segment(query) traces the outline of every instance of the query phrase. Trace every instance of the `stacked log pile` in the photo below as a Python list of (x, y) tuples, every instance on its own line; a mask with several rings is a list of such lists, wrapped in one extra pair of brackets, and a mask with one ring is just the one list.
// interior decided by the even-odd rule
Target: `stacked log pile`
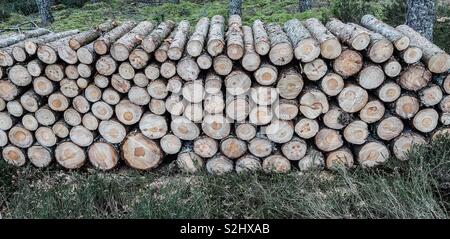
[(257, 20), (250, 26), (244, 25), (239, 15), (231, 15), (227, 21), (221, 16), (201, 19), (192, 26), (188, 21), (138, 22), (127, 21), (119, 24), (111, 20), (89, 30), (54, 33), (41, 29), (0, 40), (0, 146), (3, 160), (20, 167), (29, 162), (37, 167), (47, 167), (54, 161), (66, 169), (77, 169), (88, 163), (101, 170), (111, 170), (123, 162), (134, 169), (151, 170), (173, 158), (182, 173), (195, 173), (205, 168), (209, 173), (221, 175), (232, 171), (243, 172), (262, 170), (266, 172), (287, 172), (295, 168), (302, 170), (362, 167), (373, 167), (391, 159), (406, 160), (408, 151), (416, 144), (425, 144), (431, 139), (450, 130), (450, 84), (450, 56), (438, 47), (407, 26), (392, 27), (370, 15), (363, 16), (360, 24), (346, 23), (334, 18), (325, 24), (314, 18), (303, 21), (294, 19), (283, 24), (267, 23)]

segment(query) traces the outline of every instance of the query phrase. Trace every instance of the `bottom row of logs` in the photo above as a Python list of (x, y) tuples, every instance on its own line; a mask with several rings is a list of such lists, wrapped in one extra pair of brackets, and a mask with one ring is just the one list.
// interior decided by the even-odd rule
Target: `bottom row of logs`
[[(127, 165), (135, 169), (148, 170), (158, 167), (164, 160), (164, 154), (177, 154), (176, 164), (182, 173), (196, 173), (205, 167), (209, 174), (221, 175), (232, 171), (243, 172), (263, 170), (268, 173), (273, 172), (282, 173), (290, 171), (293, 167), (290, 163), (295, 163), (302, 172), (311, 169), (335, 169), (341, 166), (345, 168), (353, 168), (355, 159), (363, 167), (372, 167), (384, 162), (393, 156), (401, 160), (406, 160), (408, 152), (416, 145), (428, 143), (424, 137), (416, 133), (405, 131), (390, 144), (393, 155), (387, 146), (383, 143), (375, 140), (371, 140), (361, 146), (354, 147), (353, 151), (344, 146), (336, 150), (324, 154), (313, 146), (309, 146), (304, 140), (296, 137), (284, 144), (278, 149), (269, 139), (262, 137), (256, 137), (247, 143), (235, 137), (230, 137), (222, 141), (219, 147), (217, 140), (207, 137), (200, 137), (192, 142), (182, 146), (182, 142), (174, 135), (168, 134), (161, 139), (159, 144), (155, 141), (138, 132), (130, 133), (120, 147), (120, 150), (115, 146), (100, 139), (89, 147), (86, 154), (84, 149), (69, 141), (58, 144), (55, 149), (36, 145), (32, 146), (24, 150), (12, 145), (5, 146), (2, 151), (2, 157), (9, 163), (16, 166), (23, 166), (28, 158), (34, 166), (41, 168), (48, 166), (55, 159), (63, 167), (69, 169), (76, 169), (85, 165), (86, 157), (94, 167), (103, 170), (109, 170), (117, 166), (121, 157)], [(450, 133), (450, 128), (443, 128), (436, 131), (433, 135), (433, 139), (439, 136)]]

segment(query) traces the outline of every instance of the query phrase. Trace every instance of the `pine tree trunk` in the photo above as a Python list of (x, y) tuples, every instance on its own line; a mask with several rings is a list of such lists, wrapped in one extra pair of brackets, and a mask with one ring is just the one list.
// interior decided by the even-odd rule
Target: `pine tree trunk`
[(433, 40), (433, 32), (435, 16), (435, 0), (407, 0), (406, 24), (431, 41)]
[(229, 16), (234, 15), (241, 15), (241, 6), (243, 1), (241, 0), (229, 0)]
[(54, 19), (50, 10), (51, 4), (52, 3), (48, 0), (35, 0), (36, 4), (38, 8), (39, 14), (41, 18), (41, 20), (44, 25), (48, 25), (54, 21)]
[(299, 0), (299, 12), (303, 12), (308, 10), (311, 9), (312, 5), (311, 0)]

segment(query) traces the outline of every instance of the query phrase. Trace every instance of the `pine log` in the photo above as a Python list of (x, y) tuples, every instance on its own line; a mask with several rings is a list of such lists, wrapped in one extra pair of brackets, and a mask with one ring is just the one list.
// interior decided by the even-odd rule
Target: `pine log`
[(0, 80), (0, 98), (1, 98), (5, 101), (10, 101), (15, 99), (20, 94), (22, 90), (19, 87), (9, 80)]
[(10, 143), (20, 148), (27, 148), (31, 146), (33, 144), (34, 140), (33, 134), (28, 130), (24, 128), (21, 124), (17, 124), (10, 129), (9, 128), (8, 136)]
[[(148, 85), (149, 81), (149, 80), (145, 74), (141, 72), (137, 72), (134, 77), (133, 79), (133, 83), (137, 86), (140, 87), (146, 87)], [(102, 84), (103, 86), (96, 85), (100, 87), (101, 88), (106, 88), (109, 82), (107, 81), (106, 80), (104, 84)]]
[(438, 113), (435, 109), (431, 108), (427, 108), (420, 110), (414, 117), (412, 123), (414, 127), (414, 128), (423, 133), (428, 133), (434, 130), (437, 126), (439, 122), (439, 115)]
[(113, 21), (106, 21), (101, 24), (95, 28), (85, 31), (73, 36), (69, 41), (69, 45), (73, 50), (77, 50), (83, 46), (84, 46), (92, 42), (98, 38), (103, 34), (101, 33), (107, 32), (111, 30), (117, 26), (117, 22)]
[(376, 133), (377, 135), (380, 139), (388, 141), (393, 139), (399, 135), (403, 131), (404, 127), (404, 125), (402, 121), (397, 117), (393, 116), (387, 116), (379, 122), (376, 126)]
[(206, 164), (206, 168), (208, 173), (214, 175), (224, 175), (233, 171), (234, 167), (233, 161), (222, 155), (219, 154), (208, 160)]
[(444, 113), (450, 113), (450, 96), (448, 95), (446, 95), (441, 101), (439, 105), (440, 110)]
[(400, 53), (400, 56), (403, 61), (407, 64), (413, 64), (417, 63), (421, 60), (423, 56), (423, 52), (421, 48), (420, 47), (410, 46), (405, 50)]
[(33, 114), (30, 113), (23, 116), (21, 122), (24, 128), (30, 131), (36, 131), (39, 126), (39, 124), (36, 118)]
[(326, 168), (330, 170), (335, 170), (350, 169), (353, 167), (354, 163), (354, 157), (351, 151), (346, 147), (341, 148), (327, 154), (325, 161)]
[(306, 155), (300, 160), (298, 162), (298, 166), (300, 171), (318, 170), (322, 170), (324, 168), (325, 164), (324, 155), (319, 151), (311, 147), (308, 151)]
[(381, 119), (382, 119), (384, 115), (386, 110), (384, 104), (378, 100), (376, 99), (372, 99), (367, 102), (367, 103), (361, 110), (359, 113), (359, 118), (363, 121), (369, 124), (376, 122)]
[(283, 156), (276, 154), (277, 155), (272, 155), (268, 157), (263, 160), (262, 168), (265, 173), (286, 173), (290, 171), (291, 169), (291, 165), (288, 159), (287, 159)]
[[(245, 120), (249, 114), (252, 107), (252, 101), (251, 101), (247, 98), (248, 97), (243, 95), (241, 96), (228, 96), (226, 100), (225, 110), (226, 114), (227, 117), (238, 122), (241, 122)], [(262, 121), (267, 122), (267, 120), (261, 119), (266, 117), (262, 117), (264, 113), (258, 113), (260, 114), (255, 114), (256, 118), (256, 122), (259, 122), (259, 120), (264, 120)], [(255, 122), (252, 115), (251, 115), (252, 119), (250, 119), (251, 123)], [(262, 118), (257, 117), (261, 115)], [(272, 116), (269, 117), (272, 118)], [(268, 107), (263, 107), (266, 108)], [(259, 108), (254, 108), (257, 109)]]
[(3, 147), (2, 152), (2, 158), (9, 164), (19, 167), (23, 166), (26, 162), (26, 156), (22, 149), (20, 149), (12, 145), (8, 145), (5, 147)]
[(357, 81), (361, 87), (365, 89), (370, 90), (374, 89), (378, 87), (383, 83), (385, 79), (385, 75), (383, 70), (379, 65), (371, 64), (367, 64), (359, 73), (358, 78), (357, 76)]
[(265, 137), (256, 137), (249, 142), (248, 147), (249, 152), (255, 156), (261, 158), (266, 157), (272, 154), (272, 152), (274, 149), (274, 143)]
[(432, 77), (432, 73), (423, 65), (419, 63), (420, 64), (411, 65), (406, 68), (401, 74), (399, 78), (397, 79), (397, 83), (404, 89), (412, 91), (417, 91), (423, 88), (430, 82)]
[(50, 126), (54, 124), (56, 122), (57, 118), (57, 117), (56, 113), (49, 108), (48, 105), (46, 105), (40, 108), (35, 112), (35, 116), (39, 124), (46, 126)]
[(139, 128), (142, 133), (142, 134), (151, 139), (157, 139), (161, 138), (167, 133), (168, 129), (168, 125), (165, 118), (162, 116), (157, 115), (149, 113), (145, 113), (147, 114), (144, 114), (139, 123)]
[(250, 123), (240, 123), (235, 126), (235, 133), (236, 137), (242, 140), (249, 141), (253, 139), (256, 135), (257, 134), (257, 130), (256, 126)]
[(276, 82), (276, 81), (278, 77), (278, 71), (277, 67), (274, 66), (269, 63), (263, 62), (260, 66), (254, 73), (254, 77), (257, 82), (262, 85), (271, 85)]
[(219, 145), (217, 141), (214, 139), (207, 136), (203, 136), (194, 140), (193, 149), (194, 152), (198, 155), (203, 158), (209, 158), (213, 157), (217, 153), (219, 149)]
[(366, 33), (370, 35), (370, 43), (367, 49), (367, 55), (371, 60), (372, 62), (377, 63), (382, 63), (386, 61), (392, 57), (394, 50), (394, 45), (386, 38), (380, 34), (369, 30), (356, 24), (352, 23), (347, 24), (361, 31), (363, 31), (368, 32)]
[(18, 86), (26, 86), (32, 83), (32, 77), (29, 73), (26, 67), (22, 65), (16, 64), (9, 69), (8, 74), (8, 79), (13, 83)]
[(262, 169), (261, 160), (249, 154), (247, 154), (243, 156), (236, 160), (236, 164), (235, 168), (236, 172), (240, 174), (243, 173), (247, 173), (259, 171)]
[(36, 94), (33, 90), (30, 90), (26, 92), (20, 97), (20, 102), (23, 107), (23, 108), (29, 112), (36, 112), (41, 105), (42, 100), (40, 96)]
[(413, 118), (415, 114), (419, 111), (420, 103), (418, 99), (414, 96), (413, 95), (403, 94), (403, 95), (399, 97), (395, 103), (394, 108), (395, 106), (395, 113), (399, 116), (404, 119), (409, 119)]
[(65, 120), (60, 120), (52, 125), (52, 130), (58, 138), (63, 139), (68, 137), (69, 135), (69, 126), (63, 121)]
[(294, 136), (291, 140), (285, 143), (281, 146), (281, 150), (284, 156), (288, 159), (292, 161), (297, 161), (302, 159), (306, 154), (308, 146), (306, 142), (302, 139), (295, 137)]
[(443, 88), (446, 94), (450, 94), (450, 74), (448, 74), (444, 80), (442, 84), (442, 88)]
[(12, 127), (16, 120), (9, 114), (6, 112), (0, 112), (0, 130), (7, 131)]
[(294, 48), (294, 55), (296, 59), (304, 63), (310, 62), (314, 60), (319, 57), (320, 53), (320, 46), (318, 42), (313, 38), (309, 32), (298, 19), (293, 19), (288, 21), (284, 25), (284, 30), (288, 36)]
[(123, 36), (131, 30), (136, 26), (136, 23), (132, 21), (127, 21), (116, 27), (94, 41), (93, 45), (95, 52), (99, 55), (103, 55), (107, 54), (110, 48), (111, 44)]
[(192, 174), (199, 172), (204, 166), (204, 164), (203, 160), (200, 156), (193, 152), (192, 151), (191, 153), (189, 148), (188, 150), (180, 152), (177, 156), (177, 158), (176, 162), (178, 167), (183, 173)]
[(352, 26), (344, 23), (337, 19), (333, 18), (326, 24), (326, 28), (340, 40), (345, 43), (352, 48), (358, 51), (361, 51), (367, 48), (370, 42), (370, 35), (366, 32)]
[(344, 143), (342, 136), (340, 132), (336, 130), (326, 128), (322, 128), (316, 135), (314, 139), (315, 144), (319, 150), (326, 152), (330, 152), (335, 150), (341, 147)]
[(122, 62), (119, 66), (118, 71), (119, 75), (124, 79), (127, 80), (131, 80), (134, 78), (135, 72), (135, 68), (128, 62)]
[(352, 144), (360, 145), (365, 143), (370, 134), (367, 123), (363, 121), (359, 120), (355, 120), (346, 126), (343, 132), (344, 139), (348, 142)]
[(176, 33), (176, 31), (172, 31), (168, 37), (164, 39), (163, 40), (160, 44), (160, 45), (154, 52), (154, 56), (157, 61), (161, 63), (166, 62), (164, 61), (168, 60), (167, 52), (173, 40), (173, 38)]
[(410, 40), (409, 37), (400, 32), (393, 27), (387, 24), (373, 16), (374, 15), (367, 14), (362, 17), (361, 22), (363, 26), (369, 29), (382, 35), (392, 42), (398, 51), (402, 51), (408, 48), (410, 44)]
[(318, 132), (320, 128), (319, 129), (319, 124), (317, 120), (314, 119), (302, 118), (300, 119), (299, 119), (294, 128), (295, 132), (300, 138), (307, 139), (313, 138)]
[(175, 27), (176, 23), (170, 20), (168, 20), (160, 23), (157, 28), (152, 31), (142, 42), (142, 46), (143, 48), (147, 53), (151, 53), (155, 51), (160, 46), (164, 39), (166, 39)]
[(119, 159), (119, 154), (116, 148), (115, 148), (110, 144), (103, 142), (99, 141), (91, 145), (88, 150), (87, 155), (88, 153), (88, 158), (91, 164), (96, 168), (105, 171), (113, 169), (118, 163)]
[(292, 100), (280, 99), (278, 102), (273, 105), (273, 110), (276, 117), (277, 118), (283, 120), (292, 120), (297, 116), (299, 112), (299, 108), (298, 103), (296, 100)]
[(91, 113), (87, 113), (83, 115), (82, 120), (82, 125), (86, 128), (91, 131), (94, 131), (98, 129), (99, 124), (99, 120)]
[[(303, 79), (300, 73), (293, 67), (288, 67), (290, 68), (285, 68), (281, 70), (279, 78), (276, 87), (279, 94), (281, 98), (288, 99), (296, 99), (300, 93), (303, 88), (304, 84)], [(265, 81), (264, 79), (264, 75), (262, 75), (261, 80), (257, 82), (260, 83), (263, 81), (268, 83), (273, 80)], [(273, 71), (274, 78), (271, 76), (271, 79), (276, 79), (277, 71)], [(256, 73), (255, 76), (256, 79)]]
[(133, 103), (137, 105), (142, 105), (140, 106), (147, 105), (149, 102), (150, 104), (151, 97), (150, 95), (145, 88), (140, 87), (136, 86), (132, 86), (129, 91), (128, 94), (128, 99)]
[(251, 86), (251, 79), (249, 75), (243, 71), (239, 70), (234, 70), (229, 74), (225, 77), (224, 84), (227, 92), (232, 95), (240, 95), (244, 94), (249, 91), (249, 90)]
[(276, 143), (281, 143), (279, 144), (285, 143), (291, 140), (293, 136), (294, 132), (294, 126), (292, 122), (291, 121), (287, 121), (275, 119), (266, 127), (266, 133), (268, 138), (272, 141)]
[(243, 38), (242, 23), (240, 15), (230, 15), (228, 19), (228, 30), (226, 34), (227, 50), (227, 54), (229, 58), (233, 60), (237, 60), (241, 59), (244, 53), (244, 45)]
[(161, 138), (160, 141), (161, 149), (167, 154), (177, 154), (181, 149), (182, 144), (180, 139), (176, 136), (172, 134), (167, 134)]
[(50, 165), (51, 162), (53, 161), (54, 153), (52, 150), (46, 147), (36, 144), (27, 149), (27, 157), (34, 166), (40, 168), (44, 168)]
[(227, 118), (220, 114), (210, 114), (205, 116), (201, 126), (203, 133), (212, 138), (215, 139), (219, 140), (224, 138), (229, 135), (231, 130), (231, 126), (229, 121)]
[[(30, 75), (34, 77), (39, 77), (44, 71), (44, 65), (40, 60), (36, 59), (32, 60), (27, 63), (27, 69)], [(0, 74), (1, 76), (1, 72)]]
[(127, 136), (124, 142), (121, 147), (121, 151), (122, 157), (129, 166), (136, 169), (143, 170), (150, 170), (155, 168), (161, 163), (163, 158), (163, 154), (161, 149), (156, 142), (146, 137), (140, 133), (132, 133)]
[(434, 106), (440, 103), (443, 97), (443, 93), (441, 89), (442, 88), (435, 84), (431, 84), (426, 87), (421, 90), (420, 90), (418, 94), (421, 102), (424, 106), (429, 107)]
[(184, 116), (190, 120), (195, 123), (201, 123), (202, 120), (204, 115), (203, 106), (203, 104), (201, 103), (190, 103), (186, 105), (183, 115)]
[(211, 56), (207, 53), (206, 52), (197, 57), (196, 61), (199, 68), (203, 70), (207, 70), (211, 68), (213, 64), (213, 60)]
[(382, 101), (386, 103), (390, 103), (395, 101), (400, 97), (401, 93), (401, 87), (396, 83), (392, 81), (386, 81), (377, 89), (376, 93), (377, 97)]
[(408, 26), (406, 25), (401, 25), (396, 27), (398, 31), (410, 38), (412, 46), (415, 46), (421, 48), (423, 52), (423, 58), (427, 65), (429, 70), (434, 73), (444, 73), (450, 69), (450, 56), (437, 46)]
[(213, 60), (213, 67), (216, 73), (222, 76), (224, 76), (228, 75), (232, 71), (233, 63), (231, 59), (226, 56), (227, 55), (221, 54), (223, 55), (216, 56)]
[(368, 100), (368, 92), (364, 89), (356, 85), (352, 84), (347, 84), (338, 96), (338, 103), (340, 107), (341, 108), (346, 112), (350, 113), (354, 113), (359, 111), (367, 104)]
[(258, 126), (265, 125), (269, 124), (273, 118), (273, 113), (271, 108), (267, 106), (254, 106), (249, 108), (250, 111), (248, 115), (249, 117), (249, 122)]
[(65, 168), (70, 169), (75, 169), (79, 168), (83, 166), (86, 160), (86, 156), (84, 150), (75, 144), (69, 141), (58, 144), (55, 150), (55, 156), (56, 160), (59, 164)]
[(93, 84), (90, 84), (86, 89), (85, 87), (84, 94), (85, 98), (90, 102), (94, 103), (100, 100), (102, 96), (102, 92), (100, 88), (99, 88)]
[(217, 93), (219, 94), (207, 94), (204, 99), (203, 102), (204, 111), (207, 113), (211, 114), (222, 113), (225, 108), (225, 104), (223, 94), (221, 93)]
[(306, 117), (310, 119), (314, 119), (318, 117), (322, 114), (327, 112), (329, 109), (329, 105), (327, 97), (323, 92), (318, 89), (314, 88), (305, 88), (299, 97), (299, 109), (302, 114)]
[(426, 140), (422, 135), (415, 133), (411, 131), (405, 131), (393, 141), (392, 147), (392, 151), (396, 158), (403, 161), (408, 160), (408, 156), (412, 149), (416, 146), (420, 145), (427, 144)]
[(363, 168), (367, 168), (376, 166), (388, 160), (390, 156), (390, 154), (389, 150), (386, 145), (385, 146), (382, 142), (376, 141), (372, 141), (365, 144), (358, 149), (356, 151), (355, 155), (359, 163)]
[(320, 44), (321, 56), (326, 59), (334, 59), (338, 57), (341, 53), (342, 47), (338, 40), (318, 19), (314, 18), (310, 18), (303, 22), (304, 26), (308, 29), (311, 34)]
[(185, 20), (184, 20), (180, 22), (175, 30), (176, 32), (173, 38), (173, 40), (167, 52), (167, 55), (169, 59), (174, 60), (180, 60), (183, 55), (184, 51), (184, 49), (188, 40), (189, 30), (189, 21)]
[(41, 36), (46, 34), (50, 33), (50, 31), (44, 28), (39, 28), (32, 30), (28, 31), (18, 34), (13, 35), (8, 37), (2, 38), (0, 41), (0, 48), (7, 47), (27, 39), (29, 38)]
[(275, 23), (271, 23), (266, 26), (267, 31), (270, 41), (271, 46), (269, 54), (269, 58), (272, 63), (277, 66), (282, 66), (287, 64), (291, 62), (294, 56), (293, 48), (291, 43), (286, 33), (282, 30), (281, 26)]
[(184, 111), (185, 107), (187, 103), (186, 101), (183, 101), (183, 97), (181, 93), (177, 93), (169, 96), (165, 101), (165, 107), (167, 110), (171, 115), (180, 116)]
[(158, 115), (162, 115), (166, 113), (165, 102), (164, 100), (155, 99), (151, 99), (149, 105), (149, 110), (153, 113)]
[(254, 37), (255, 47), (256, 52), (260, 55), (263, 56), (268, 54), (270, 50), (270, 40), (268, 35), (266, 31), (265, 24), (260, 20), (255, 20), (252, 26), (253, 33)]
[(155, 80), (159, 78), (160, 74), (160, 72), (159, 65), (154, 63), (150, 63), (152, 64), (147, 65), (144, 71), (147, 78), (151, 80)]
[(388, 77), (392, 78), (396, 77), (401, 73), (402, 67), (400, 63), (393, 57), (391, 57), (388, 61), (384, 63), (383, 68), (384, 72)]
[(95, 66), (98, 73), (104, 75), (104, 76), (108, 76), (113, 75), (117, 68), (117, 62), (109, 55), (104, 55), (97, 60)]
[(208, 33), (209, 27), (209, 18), (205, 17), (201, 18), (200, 18), (196, 25), (194, 33), (193, 33), (188, 42), (186, 47), (187, 53), (193, 57), (198, 57), (202, 53)]
[(167, 91), (171, 92), (177, 94), (175, 93), (180, 93), (182, 89), (183, 84), (182, 80), (179, 76), (175, 76), (173, 77), (167, 81)]
[(278, 100), (278, 94), (276, 90), (276, 88), (263, 86), (255, 86), (250, 89), (250, 97), (253, 101), (254, 102), (259, 105), (268, 106), (274, 104), (274, 102)]
[(108, 120), (113, 117), (114, 112), (112, 107), (108, 104), (102, 101), (97, 101), (99, 102), (96, 102), (92, 105), (91, 110), (92, 114), (100, 120)]
[(170, 124), (170, 128), (173, 134), (180, 138), (182, 140), (193, 140), (199, 136), (200, 132), (200, 128), (194, 123), (185, 117), (183, 116), (175, 116), (177, 117), (173, 117), (173, 119)]
[(61, 81), (64, 77), (65, 75), (64, 70), (64, 66), (59, 64), (50, 64), (52, 65), (47, 65), (45, 68), (45, 75), (49, 80), (57, 82)]
[(187, 82), (183, 85), (182, 92), (184, 99), (191, 103), (201, 103), (204, 98), (205, 94), (203, 83), (201, 80), (194, 80), (196, 81), (191, 81)]
[(221, 77), (216, 74), (212, 71), (209, 71), (206, 76), (205, 81), (205, 86), (204, 86), (206, 94), (215, 94), (222, 93), (221, 89), (222, 87), (222, 83), (223, 81)]
[(24, 109), (20, 102), (17, 100), (13, 100), (15, 101), (9, 101), (6, 106), (7, 110), (8, 113), (15, 117), (21, 117), (24, 113), (25, 110)]
[(80, 93), (80, 89), (78, 86), (76, 81), (74, 80), (64, 79), (59, 82), (60, 88), (61, 89), (59, 89), (64, 96), (71, 98), (75, 97)]
[(245, 70), (250, 71), (254, 71), (258, 69), (261, 63), (260, 55), (256, 53), (254, 43), (254, 39), (253, 35), (252, 28), (248, 26), (244, 26), (242, 27), (243, 35), (244, 47), (245, 51), (243, 56), (242, 59), (242, 66)]
[(340, 75), (344, 78), (347, 78), (356, 74), (362, 69), (363, 65), (363, 59), (362, 55), (358, 52), (352, 50), (346, 49), (344, 49), (339, 57), (334, 60), (333, 64), (333, 68), (336, 73)]
[(198, 77), (200, 73), (200, 69), (197, 64), (195, 60), (191, 57), (187, 55), (182, 58), (182, 59), (178, 61), (176, 68), (178, 76), (180, 76), (183, 80), (188, 81), (192, 81), (198, 79)]
[(142, 21), (135, 27), (116, 41), (114, 43), (111, 47), (110, 50), (111, 55), (115, 60), (119, 61), (123, 61), (127, 60), (131, 51), (141, 43), (145, 36), (146, 36), (154, 29), (154, 24), (148, 21)]
[(99, 125), (98, 130), (99, 133), (102, 137), (105, 140), (109, 143), (114, 144), (118, 144), (122, 142), (125, 138), (127, 133), (125, 128), (122, 124), (115, 120), (109, 120), (105, 121), (101, 121)]
[(221, 141), (220, 145), (220, 149), (221, 153), (230, 159), (236, 159), (244, 155), (247, 151), (247, 143), (244, 141), (237, 138), (233, 136), (229, 136)]
[(208, 53), (213, 57), (215, 57), (222, 53), (225, 46), (224, 33), (224, 21), (225, 21), (224, 17), (219, 15), (214, 15), (211, 19), (209, 31), (208, 35), (207, 48)]
[(28, 55), (30, 56), (34, 56), (37, 52), (39, 46), (48, 43), (67, 37), (69, 37), (79, 33), (79, 31), (77, 30), (68, 30), (70, 31), (66, 31), (57, 33), (50, 33), (36, 38), (28, 39), (24, 41), (24, 48)]
[(123, 94), (128, 93), (131, 87), (131, 82), (122, 78), (121, 76), (117, 74), (113, 74), (110, 81), (112, 87), (118, 92)]
[(338, 107), (334, 105), (331, 105), (329, 111), (328, 111), (324, 114), (322, 119), (325, 126), (332, 129), (341, 130), (351, 122), (353, 121), (353, 119), (351, 115)]
[(47, 147), (51, 147), (57, 144), (57, 138), (55, 134), (51, 128), (49, 127), (39, 127), (34, 133), (36, 140), (40, 145)]
[(91, 106), (89, 102), (84, 96), (78, 95), (72, 101), (72, 107), (78, 112), (82, 114), (87, 113), (91, 108)]
[(132, 125), (138, 122), (140, 119), (142, 115), (143, 111), (141, 107), (137, 105), (126, 99), (120, 101), (116, 106), (115, 104), (115, 111), (114, 109), (117, 118), (120, 122), (126, 125)]
[(163, 63), (162, 64), (160, 68), (160, 72), (161, 76), (167, 79), (169, 79), (176, 75), (177, 73), (177, 67), (175, 63), (171, 61), (167, 61)]
[(328, 71), (328, 67), (324, 60), (323, 60), (319, 58), (311, 62), (307, 63), (302, 67), (303, 69), (303, 71), (307, 78), (312, 81), (317, 81), (323, 77)]

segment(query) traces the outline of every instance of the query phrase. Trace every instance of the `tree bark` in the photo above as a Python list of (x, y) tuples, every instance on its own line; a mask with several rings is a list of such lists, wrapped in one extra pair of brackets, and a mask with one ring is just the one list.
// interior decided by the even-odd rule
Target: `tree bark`
[(431, 41), (433, 40), (433, 33), (435, 17), (435, 12), (436, 0), (407, 0), (406, 23), (409, 26)]
[(229, 0), (229, 16), (234, 15), (241, 15), (241, 7), (243, 0)]

